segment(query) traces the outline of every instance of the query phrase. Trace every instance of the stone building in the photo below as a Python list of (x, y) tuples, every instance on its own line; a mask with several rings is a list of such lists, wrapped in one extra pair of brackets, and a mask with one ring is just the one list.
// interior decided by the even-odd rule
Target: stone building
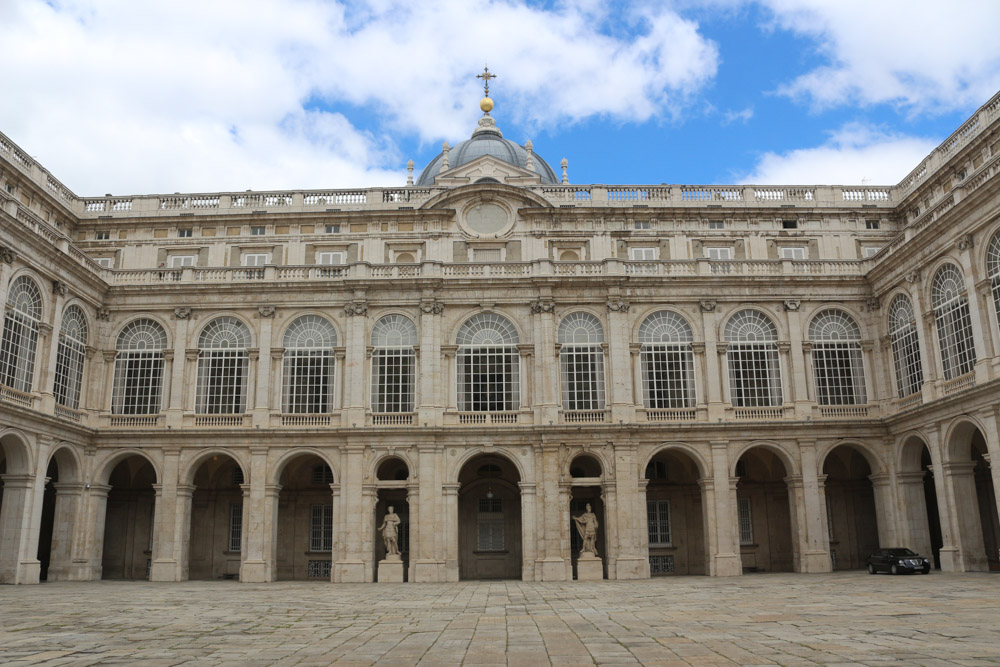
[(399, 546), (408, 582), (493, 578), (557, 581), (576, 577), (581, 538), (572, 521), (590, 504), (598, 520), (596, 577), (641, 578), (672, 573), (730, 575), (760, 571), (820, 572), (861, 566), (877, 546), (911, 546), (948, 571), (1000, 567), (997, 514), (1000, 374), (1000, 94), (987, 103), (896, 186), (571, 186), (564, 160), (557, 172), (533, 148), (505, 139), (487, 112), (468, 141), (448, 147), (406, 186), (347, 190), (78, 197), (10, 140), (0, 134), (0, 295), (4, 316), (0, 346), (0, 582), (110, 578), (373, 581), (385, 551), (376, 529), (391, 504), (399, 518)]

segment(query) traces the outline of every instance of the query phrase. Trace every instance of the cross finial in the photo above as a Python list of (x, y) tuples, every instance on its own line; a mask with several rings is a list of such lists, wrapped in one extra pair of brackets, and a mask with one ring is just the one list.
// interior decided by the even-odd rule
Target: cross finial
[(488, 66), (484, 65), (484, 69), (483, 73), (476, 75), (476, 79), (482, 79), (484, 82), (484, 89), (485, 97), (489, 97), (489, 81), (492, 79), (497, 78), (497, 75), (493, 74), (488, 70)]

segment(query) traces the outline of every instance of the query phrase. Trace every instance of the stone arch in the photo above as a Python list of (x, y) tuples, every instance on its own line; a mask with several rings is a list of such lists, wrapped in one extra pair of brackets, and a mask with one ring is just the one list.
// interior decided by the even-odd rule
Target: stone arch
[[(258, 333), (256, 328), (247, 317), (231, 310), (223, 310), (215, 312), (199, 327), (189, 337), (190, 344), (194, 347), (199, 347), (200, 339), (207, 327), (208, 327), (221, 318), (230, 317), (238, 321), (246, 327), (249, 335), (249, 341), (246, 349), (251, 349), (258, 346)], [(332, 323), (332, 319), (324, 315), (323, 317)]]
[(153, 486), (162, 481), (159, 460), (146, 451), (134, 447), (114, 452), (95, 468), (98, 472), (93, 497), (98, 504), (98, 537), (101, 545), (97, 560), (100, 565), (100, 577), (114, 579), (146, 579), (159, 549), (153, 530), (156, 512), (160, 509)]
[(738, 477), (735, 509), (743, 570), (752, 572), (808, 571), (800, 541), (802, 496), (800, 471), (794, 456), (781, 445), (772, 441), (752, 441), (738, 450), (731, 463), (731, 477)]
[(47, 290), (41, 287), (46, 284), (46, 280), (39, 275), (35, 270), (29, 267), (22, 267), (12, 273), (7, 284), (2, 286), (5, 293), (9, 292), (10, 288), (14, 281), (23, 276), (29, 278), (35, 285), (39, 294), (41, 305), (41, 322), (48, 322), (47, 317), (52, 304), (51, 289)]
[(59, 481), (63, 483), (76, 483), (82, 481), (84, 468), (77, 449), (70, 443), (63, 441), (58, 444), (51, 452), (49, 456), (49, 464), (55, 461), (59, 469)]
[(0, 432), (0, 448), (4, 457), (6, 474), (34, 474), (34, 464), (31, 450), (30, 441), (25, 433), (16, 428), (8, 428)]
[[(875, 551), (882, 543), (880, 535), (887, 534), (886, 528), (890, 521), (892, 501), (888, 489), (886, 476), (881, 474), (880, 459), (864, 442), (845, 439), (832, 444), (818, 455), (820, 488), (825, 500), (827, 531), (832, 570), (865, 568), (867, 556)], [(876, 488), (875, 480), (880, 480)]]
[(451, 539), (453, 547), (458, 555), (458, 573), (460, 579), (507, 579), (524, 578), (529, 572), (529, 562), (533, 547), (529, 541), (535, 537), (525, 535), (525, 519), (531, 510), (521, 492), (521, 486), (524, 481), (516, 458), (497, 448), (476, 448), (480, 451), (464, 456), (456, 477), (459, 487), (454, 510), (456, 533)]
[(731, 319), (740, 312), (747, 311), (754, 311), (759, 313), (768, 319), (775, 328), (776, 332), (776, 342), (786, 341), (790, 340), (790, 335), (787, 329), (787, 318), (783, 318), (763, 306), (751, 303), (736, 303), (725, 312), (720, 314), (716, 324), (716, 333), (718, 341), (726, 341), (725, 334), (725, 330)]
[(797, 475), (801, 474), (801, 470), (795, 457), (784, 445), (774, 441), (760, 440), (762, 441), (751, 441), (745, 444), (738, 449), (730, 460), (730, 476), (736, 476), (736, 467), (740, 459), (746, 453), (752, 449), (759, 447), (774, 453), (783, 464), (788, 476)]
[(196, 453), (180, 464), (180, 495), (188, 506), (185, 519), (188, 538), (181, 557), (182, 579), (234, 579), (239, 577), (245, 552), (247, 519), (244, 509), (244, 496), (243, 487), (249, 483), (249, 466), (236, 452), (224, 447), (213, 447)]
[(894, 449), (894, 459), (897, 472), (913, 472), (921, 470), (921, 463), (922, 449), (926, 448), (932, 459), (937, 456), (929, 447), (929, 440), (925, 433), (919, 430), (910, 430), (898, 437)]
[(900, 436), (895, 444), (894, 454), (896, 466), (895, 479), (897, 494), (901, 507), (900, 522), (902, 529), (900, 536), (907, 546), (925, 557), (932, 558), (936, 569), (941, 567), (940, 551), (944, 543), (936, 480), (941, 470), (939, 455), (935, 448), (930, 448), (928, 436), (918, 428), (906, 432)]
[(164, 349), (172, 349), (174, 346), (173, 335), (174, 337), (173, 327), (163, 318), (157, 314), (150, 312), (144, 312), (141, 314), (131, 315), (117, 323), (108, 339), (111, 349), (114, 349), (119, 337), (125, 328), (131, 323), (137, 320), (151, 320), (160, 326), (166, 334), (166, 341)]
[(945, 445), (941, 452), (943, 463), (964, 462), (971, 460), (971, 452), (962, 452), (960, 448), (970, 440), (977, 431), (985, 437), (986, 430), (979, 419), (971, 415), (963, 414), (953, 419), (948, 425), (945, 431), (944, 440)]
[(831, 443), (820, 450), (817, 459), (818, 468), (817, 472), (821, 474), (827, 459), (832, 452), (839, 447), (844, 446), (851, 448), (859, 452), (866, 460), (871, 470), (872, 475), (882, 474), (889, 471), (881, 455), (877, 452), (873, 446), (861, 440), (847, 439), (843, 439)]
[(565, 468), (563, 472), (565, 479), (583, 478), (594, 478), (605, 479), (606, 474), (609, 469), (607, 462), (601, 452), (590, 450), (582, 450), (569, 457)]
[(641, 492), (639, 510), (640, 543), (647, 548), (650, 576), (676, 574), (703, 575), (710, 571), (711, 549), (706, 514), (711, 515), (710, 497), (701, 483), (711, 472), (705, 460), (695, 448), (685, 443), (663, 443), (653, 449), (638, 472)]
[[(933, 312), (935, 310), (934, 295), (934, 290), (936, 279), (939, 273), (946, 265), (953, 265), (964, 280), (967, 270), (957, 256), (949, 254), (944, 256), (940, 257), (931, 264), (927, 266), (925, 277), (921, 286), (921, 302), (924, 306), (925, 311)], [(961, 292), (966, 292), (964, 283), (961, 287)]]
[(330, 314), (321, 310), (309, 308), (311, 309), (289, 309), (287, 313), (282, 313), (283, 316), (279, 317), (275, 323), (274, 330), (275, 334), (273, 340), (277, 342), (283, 341), (289, 327), (299, 319), (306, 316), (313, 316), (321, 318), (330, 324), (334, 331), (336, 339), (336, 348), (344, 345), (344, 334), (342, 328)]
[(224, 447), (215, 447), (197, 451), (187, 462), (181, 464), (182, 473), (179, 477), (182, 484), (194, 484), (194, 479), (200, 467), (212, 457), (222, 455), (233, 459), (242, 472), (245, 483), (249, 483), (249, 463), (241, 458), (241, 456), (234, 451)]
[(151, 465), (154, 471), (156, 484), (162, 482), (161, 464), (148, 452), (144, 450), (136, 448), (125, 448), (111, 453), (105, 461), (96, 465), (94, 469), (98, 471), (95, 477), (95, 482), (99, 484), (105, 485), (109, 484), (111, 474), (116, 466), (124, 460), (131, 456), (137, 456), (143, 459)]
[(344, 528), (336, 518), (341, 510), (341, 500), (334, 489), (339, 479), (326, 454), (316, 448), (296, 448), (282, 454), (270, 472), (273, 477), (266, 492), (266, 502), (270, 503), (271, 530), (264, 535), (264, 552), (271, 567), (271, 580), (331, 581), (333, 563), (343, 551), (338, 532)]
[(452, 468), (447, 477), (451, 483), (459, 483), (460, 474), (467, 463), (478, 456), (485, 454), (495, 454), (510, 460), (516, 469), (521, 482), (530, 482), (534, 480), (527, 474), (525, 466), (519, 461), (516, 453), (509, 448), (505, 447), (493, 447), (477, 446), (469, 449), (457, 456)]
[[(803, 324), (804, 332), (808, 332), (810, 326), (813, 320), (827, 311), (840, 311), (848, 316), (859, 329), (862, 341), (867, 341), (877, 338), (877, 333), (873, 334), (873, 331), (877, 332), (877, 327), (869, 327), (865, 317), (855, 308), (842, 302), (821, 302), (812, 307), (804, 310), (801, 317)], [(883, 302), (887, 305), (889, 301)]]
[(667, 442), (655, 446), (643, 462), (639, 471), (641, 479), (650, 462), (659, 454), (676, 451), (684, 454), (690, 458), (696, 465), (700, 478), (707, 478), (711, 476), (712, 472), (711, 464), (696, 448), (686, 443), (680, 442)]
[(316, 448), (308, 447), (298, 447), (283, 452), (269, 467), (269, 471), (266, 477), (266, 484), (275, 485), (280, 483), (281, 477), (289, 463), (300, 456), (314, 455), (324, 461), (330, 468), (333, 474), (334, 483), (339, 483), (340, 477), (339, 472), (337, 467), (324, 451)]
[(463, 310), (461, 314), (457, 315), (456, 320), (448, 327), (447, 334), (443, 341), (449, 345), (454, 344), (461, 329), (471, 318), (481, 314), (495, 314), (506, 319), (518, 336), (518, 344), (523, 344), (529, 342), (526, 338), (526, 332), (525, 328), (521, 326), (516, 317), (505, 309), (495, 308), (483, 308), (479, 308), (467, 309)]
[(954, 544), (958, 549), (956, 569), (963, 571), (979, 571), (1000, 569), (1000, 518), (998, 514), (997, 497), (989, 461), (989, 449), (986, 439), (986, 431), (980, 421), (973, 416), (965, 414), (953, 419), (945, 429), (941, 468), (946, 482), (945, 488), (954, 514), (953, 520)]
[[(413, 478), (415, 468), (409, 457), (402, 453), (398, 452), (385, 452), (379, 456), (374, 460), (370, 469), (370, 475), (368, 478), (377, 482), (382, 481), (405, 481)], [(396, 474), (404, 470), (407, 476), (400, 478)]]
[(682, 308), (673, 305), (655, 304), (638, 311), (630, 326), (630, 342), (638, 342), (640, 329), (645, 321), (654, 314), (661, 311), (665, 311), (674, 314), (683, 320), (688, 326), (692, 333), (692, 342), (704, 342), (704, 329), (700, 326), (696, 326), (697, 320), (689, 313)]

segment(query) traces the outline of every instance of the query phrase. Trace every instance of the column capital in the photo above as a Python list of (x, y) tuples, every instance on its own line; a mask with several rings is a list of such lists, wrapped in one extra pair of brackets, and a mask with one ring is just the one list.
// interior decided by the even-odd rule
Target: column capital
[(783, 478), (783, 480), (789, 488), (801, 488), (804, 486), (803, 479), (801, 475), (790, 475)]
[(457, 495), (460, 487), (460, 483), (445, 483), (441, 485), (444, 495), (448, 496), (452, 496)]
[(518, 486), (520, 490), (522, 495), (534, 495), (536, 492), (536, 483), (532, 482), (518, 482)]

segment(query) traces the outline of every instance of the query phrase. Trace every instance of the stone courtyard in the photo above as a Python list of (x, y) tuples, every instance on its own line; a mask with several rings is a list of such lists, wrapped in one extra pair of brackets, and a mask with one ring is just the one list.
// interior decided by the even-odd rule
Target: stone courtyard
[(0, 589), (0, 664), (144, 664), (321, 665), (590, 664), (637, 663), (665, 665), (709, 664), (798, 665), (874, 664), (881, 665), (995, 664), (1000, 662), (1000, 577), (979, 573), (892, 577), (843, 572), (823, 575), (763, 574), (733, 578), (679, 577), (643, 581), (540, 583), (509, 581), (438, 584), (365, 584), (339, 585), (293, 582), (263, 585), (205, 581), (164, 584), (141, 582), (54, 583)]

